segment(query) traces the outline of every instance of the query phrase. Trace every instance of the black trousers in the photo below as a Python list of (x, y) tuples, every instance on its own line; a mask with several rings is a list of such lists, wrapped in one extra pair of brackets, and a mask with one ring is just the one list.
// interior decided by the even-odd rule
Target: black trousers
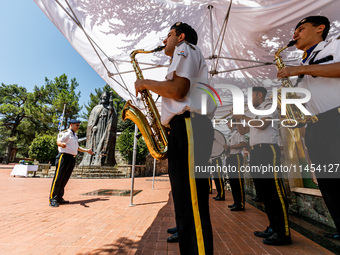
[(243, 158), (242, 154), (230, 154), (227, 160), (227, 166), (229, 165), (235, 167), (234, 170), (236, 167), (236, 172), (230, 171), (228, 173), (233, 198), (234, 202), (235, 205), (244, 209), (245, 203), (244, 181), (243, 175), (240, 171), (240, 168), (243, 164)]
[(63, 153), (59, 153), (56, 158), (56, 169), (51, 188), (49, 200), (59, 200), (63, 197), (64, 193), (64, 189), (71, 175), (75, 165), (75, 156), (74, 156), (70, 154)]
[[(216, 188), (217, 194), (218, 197), (225, 198), (225, 194), (223, 177), (222, 166), (222, 162), (221, 158), (216, 158), (212, 160), (213, 167), (214, 165), (215, 167), (216, 165), (216, 170), (213, 175), (214, 176), (214, 180)], [(221, 167), (220, 170), (217, 167), (217, 166)]]
[(208, 178), (195, 178), (195, 173), (193, 164), (200, 165), (207, 165), (210, 157), (212, 148), (214, 133), (211, 122), (207, 117), (195, 114), (190, 119), (190, 113), (187, 113), (174, 117), (170, 123), (171, 129), (169, 137), (169, 150), (168, 154), (169, 174), (173, 196), (177, 227), (178, 231), (180, 251), (182, 255), (193, 254), (202, 254), (205, 250), (205, 254), (213, 255), (213, 241), (212, 230), (209, 211), (209, 183)]
[[(340, 114), (334, 114), (321, 120), (316, 123), (307, 125), (305, 140), (309, 156), (313, 164), (320, 165), (322, 170), (324, 166), (329, 169), (332, 165), (340, 163)], [(329, 171), (323, 172), (315, 171), (319, 187), (326, 205), (332, 217), (338, 232), (340, 233), (340, 198), (339, 194), (340, 180), (339, 176), (340, 168), (337, 173), (327, 172)]]
[[(286, 194), (282, 179), (279, 173), (268, 172), (264, 174), (260, 173), (251, 173), (258, 186), (256, 191), (263, 200), (270, 227), (281, 236), (290, 236), (290, 231), (288, 217), (288, 206)], [(260, 144), (252, 147), (251, 153), (250, 164), (252, 166), (278, 166), (282, 163), (280, 162), (281, 152), (277, 144)]]

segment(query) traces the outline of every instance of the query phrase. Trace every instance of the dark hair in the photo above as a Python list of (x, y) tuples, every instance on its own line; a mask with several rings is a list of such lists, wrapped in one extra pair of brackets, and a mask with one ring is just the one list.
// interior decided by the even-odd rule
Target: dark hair
[(197, 46), (198, 36), (195, 30), (189, 25), (185, 23), (181, 22), (178, 22), (171, 26), (171, 29), (175, 29), (176, 31), (176, 36), (178, 36), (183, 33), (185, 34), (185, 40), (190, 43)]
[(325, 25), (325, 27), (323, 31), (322, 36), (323, 40), (325, 40), (328, 34), (330, 27), (322, 23), (313, 22), (309, 22), (315, 27), (317, 27), (321, 25)]
[(310, 16), (303, 19), (296, 25), (295, 30), (300, 26), (303, 24), (307, 23), (311, 23), (312, 25), (316, 27), (320, 25), (325, 25), (325, 30), (324, 28), (322, 36), (323, 40), (325, 40), (328, 34), (330, 27), (330, 22), (327, 17), (323, 16)]
[(263, 96), (263, 98), (265, 98), (267, 94), (267, 89), (263, 87), (253, 87), (252, 90), (254, 92), (258, 92), (262, 94)]

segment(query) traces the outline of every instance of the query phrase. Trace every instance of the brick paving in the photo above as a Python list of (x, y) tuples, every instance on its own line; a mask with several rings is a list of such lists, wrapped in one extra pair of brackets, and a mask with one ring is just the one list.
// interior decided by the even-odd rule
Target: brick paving
[[(167, 234), (165, 229), (175, 226), (174, 213), (170, 193), (170, 184), (167, 176), (156, 177), (155, 187), (153, 191), (150, 177), (135, 179), (135, 189), (143, 190), (133, 198), (135, 206), (130, 207), (130, 197), (120, 196), (85, 196), (81, 194), (100, 189), (130, 189), (132, 179), (70, 179), (65, 192), (65, 199), (70, 200), (70, 204), (62, 205), (58, 208), (52, 208), (48, 206), (48, 195), (52, 179), (15, 177), (10, 176), (13, 165), (6, 166), (0, 164), (0, 191), (2, 195), (0, 199), (0, 254), (80, 254), (153, 254), (157, 255), (170, 254), (179, 254), (178, 243), (166, 243)], [(267, 218), (263, 212), (247, 204), (245, 212), (231, 212), (227, 206), (231, 201), (231, 193), (227, 191), (227, 201), (214, 201), (211, 194), (211, 212), (214, 236), (214, 254), (333, 254), (327, 250), (296, 232), (292, 230), (293, 245), (277, 247), (262, 245), (262, 239), (253, 235), (253, 230), (262, 230), (266, 228)]]

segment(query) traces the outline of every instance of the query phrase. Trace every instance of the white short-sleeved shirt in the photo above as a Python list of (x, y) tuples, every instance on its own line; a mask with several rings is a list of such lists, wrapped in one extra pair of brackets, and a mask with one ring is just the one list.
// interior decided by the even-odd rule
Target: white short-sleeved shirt
[[(231, 134), (228, 140), (228, 145), (230, 146), (235, 145), (240, 143), (245, 142), (245, 137), (238, 132), (237, 129), (233, 129), (231, 132)], [(240, 149), (230, 149), (230, 154), (237, 154), (242, 153), (243, 148), (238, 148)]]
[[(250, 140), (249, 142), (250, 146), (253, 146), (257, 144), (267, 143), (268, 144), (277, 144), (278, 142), (278, 121), (274, 121), (269, 124), (267, 128), (263, 130), (258, 129), (254, 127), (250, 127), (250, 131), (249, 132), (250, 136)], [(273, 119), (279, 119), (279, 115), (277, 110), (275, 110), (272, 114), (268, 115), (256, 115), (252, 113), (247, 113), (246, 115), (252, 119), (261, 119), (267, 117)], [(272, 104), (267, 102), (263, 102), (263, 103), (255, 109), (260, 110), (262, 110), (271, 108)], [(251, 121), (250, 124), (252, 124)]]
[(77, 155), (78, 151), (78, 147), (79, 147), (78, 143), (78, 139), (77, 134), (72, 131), (71, 129), (66, 129), (68, 130), (59, 133), (58, 136), (57, 141), (59, 141), (65, 143), (66, 143), (66, 147), (64, 148), (58, 146), (58, 149), (59, 153), (65, 153), (73, 155)]
[[(306, 108), (314, 115), (325, 112), (336, 107), (340, 107), (340, 78), (314, 77), (310, 75), (304, 75), (303, 79), (297, 86), (305, 88), (311, 92), (311, 97), (310, 101), (306, 103)], [(318, 44), (314, 49), (307, 60), (301, 65), (308, 65), (310, 60), (313, 58), (316, 52), (320, 51), (316, 56), (314, 60), (315, 61), (319, 60), (328, 56), (333, 56), (333, 60), (319, 64), (329, 64), (333, 63), (340, 62), (340, 40), (335, 40), (331, 42), (327, 42), (323, 41)]]
[[(173, 58), (165, 78), (167, 80), (172, 80), (175, 72), (177, 76), (187, 78), (190, 82), (190, 88), (186, 96), (179, 100), (162, 97), (162, 101), (161, 120), (163, 125), (168, 126), (169, 122), (175, 115), (179, 115), (187, 111), (200, 113), (201, 115), (202, 94), (208, 94), (202, 90), (203, 89), (209, 90), (208, 87), (199, 83), (200, 82), (208, 85), (208, 71), (205, 60), (199, 48), (186, 42), (183, 42), (176, 46), (174, 53)], [(216, 107), (214, 102), (209, 95), (207, 95), (207, 116), (212, 118)]]

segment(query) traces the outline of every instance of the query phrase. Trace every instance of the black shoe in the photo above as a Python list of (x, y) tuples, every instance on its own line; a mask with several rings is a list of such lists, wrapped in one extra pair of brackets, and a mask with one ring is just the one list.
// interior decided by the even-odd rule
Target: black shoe
[(167, 233), (172, 234), (178, 233), (177, 232), (177, 225), (176, 227), (167, 229)]
[(54, 207), (58, 207), (59, 205), (57, 201), (55, 200), (51, 200), (49, 204), (49, 206)]
[(226, 199), (223, 197), (219, 197), (219, 196), (215, 198), (215, 201), (224, 201)]
[(68, 201), (67, 201), (62, 198), (60, 199), (59, 199), (56, 201), (60, 204), (67, 204), (70, 202)]
[(219, 198), (218, 194), (217, 196), (213, 197), (213, 199)]
[(178, 242), (179, 241), (178, 234), (177, 232), (173, 234), (173, 235), (168, 238), (167, 237), (167, 242), (172, 243)]
[(339, 233), (335, 232), (336, 233), (324, 233), (323, 236), (329, 238), (337, 240), (340, 240), (340, 236)]
[(273, 233), (274, 235), (274, 230), (272, 228), (268, 227), (267, 227), (265, 231), (255, 231), (254, 234), (255, 236), (265, 238), (270, 237)]
[(243, 211), (246, 209), (243, 207), (239, 206), (235, 206), (231, 208), (230, 211)]
[(228, 208), (232, 208), (236, 206), (235, 203), (231, 205), (228, 205)]
[(292, 241), (290, 236), (280, 236), (276, 231), (275, 233), (270, 236), (271, 237), (265, 238), (263, 239), (263, 243), (267, 245), (287, 245), (292, 244)]

